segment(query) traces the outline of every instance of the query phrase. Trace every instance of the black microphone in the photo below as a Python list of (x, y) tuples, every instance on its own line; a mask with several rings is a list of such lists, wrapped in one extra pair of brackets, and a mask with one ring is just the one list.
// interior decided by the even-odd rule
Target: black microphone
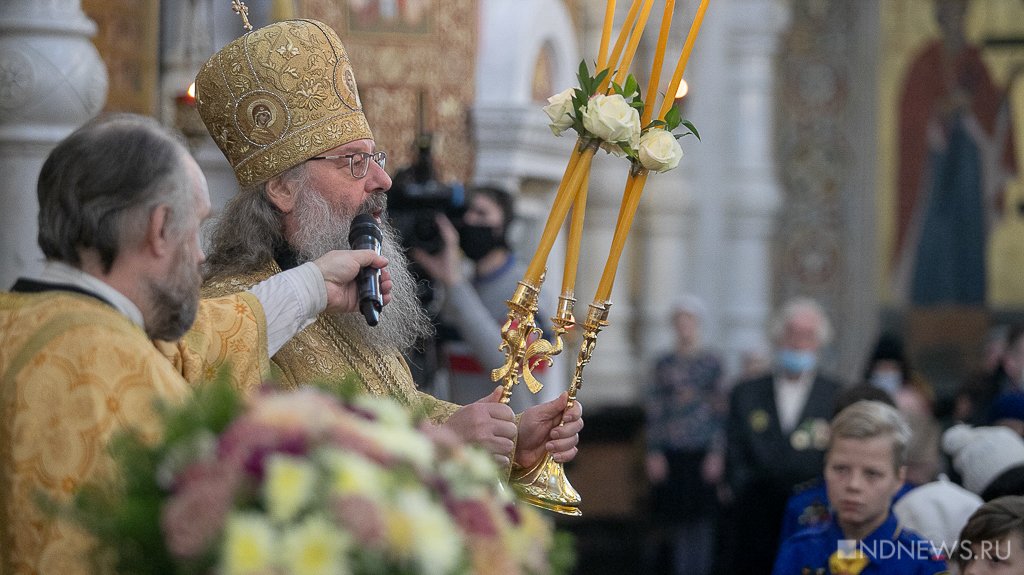
[[(358, 293), (360, 310), (370, 326), (377, 326), (383, 306), (383, 298), (380, 285), (381, 270), (371, 267), (364, 267), (359, 272), (357, 278)], [(348, 240), (352, 250), (370, 249), (381, 255), (382, 239), (382, 232), (373, 217), (367, 214), (359, 214), (352, 220)]]

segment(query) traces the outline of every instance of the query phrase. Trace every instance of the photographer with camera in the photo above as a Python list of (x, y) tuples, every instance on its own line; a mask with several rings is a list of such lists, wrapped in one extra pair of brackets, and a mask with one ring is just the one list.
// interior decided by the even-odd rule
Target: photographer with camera
[[(439, 252), (432, 253), (422, 248), (412, 248), (411, 257), (443, 291), (440, 308), (440, 319), (454, 328), (454, 335), (443, 342), (443, 353), (449, 368), (449, 400), (459, 402), (479, 397), (494, 387), (489, 371), (504, 364), (504, 354), (499, 350), (501, 327), (507, 315), (506, 301), (514, 291), (525, 270), (517, 261), (508, 241), (508, 232), (515, 213), (513, 196), (504, 190), (491, 187), (477, 187), (470, 190), (464, 216), (453, 221), (441, 214), (434, 215), (443, 246)], [(521, 391), (512, 395), (510, 404), (515, 411), (519, 412), (561, 392), (563, 386), (552, 384), (536, 395)], [(543, 328), (548, 315), (542, 304), (536, 318)], [(462, 254), (472, 262), (473, 274), (469, 278)], [(533, 371), (543, 375), (543, 370), (539, 367)]]

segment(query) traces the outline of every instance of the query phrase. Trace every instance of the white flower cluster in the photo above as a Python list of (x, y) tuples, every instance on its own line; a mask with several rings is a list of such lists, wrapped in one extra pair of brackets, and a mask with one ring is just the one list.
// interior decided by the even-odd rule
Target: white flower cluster
[[(681, 147), (673, 134), (661, 128), (651, 128), (642, 132), (639, 112), (620, 94), (595, 94), (581, 109), (583, 128), (591, 135), (601, 140), (601, 148), (610, 153), (621, 157), (634, 156), (644, 168), (656, 172), (664, 172), (676, 168), (683, 155)], [(549, 104), (542, 109), (552, 122), (548, 125), (557, 137), (574, 125), (573, 87), (547, 98)]]

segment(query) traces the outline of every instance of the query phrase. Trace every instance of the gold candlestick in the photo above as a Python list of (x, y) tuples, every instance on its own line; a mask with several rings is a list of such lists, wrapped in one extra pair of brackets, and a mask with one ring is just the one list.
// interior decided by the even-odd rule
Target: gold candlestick
[(506, 321), (501, 330), (502, 342), (498, 348), (505, 352), (506, 362), (500, 367), (492, 370), (491, 376), (493, 381), (500, 382), (503, 387), (501, 403), (508, 403), (513, 387), (517, 382), (526, 364), (529, 337), (540, 331), (535, 324), (535, 316), (540, 288), (525, 281), (520, 281), (511, 299), (506, 301), (509, 311)]
[[(523, 500), (538, 507), (570, 516), (583, 515), (579, 507), (581, 500), (579, 493), (573, 488), (566, 475), (563, 464), (555, 461), (547, 452), (544, 458), (532, 468), (513, 475), (511, 479)], [(606, 301), (590, 303), (584, 327), (583, 341), (580, 348), (573, 377), (569, 388), (568, 409), (575, 403), (576, 395), (582, 384), (582, 370), (589, 362), (595, 347), (598, 332), (606, 326), (611, 303)], [(559, 318), (570, 303), (566, 300), (561, 300)]]

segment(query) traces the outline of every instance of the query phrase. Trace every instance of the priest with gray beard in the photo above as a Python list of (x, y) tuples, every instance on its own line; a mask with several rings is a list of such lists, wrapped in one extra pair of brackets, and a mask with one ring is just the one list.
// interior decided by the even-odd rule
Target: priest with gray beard
[(415, 285), (394, 230), (385, 222), (386, 196), (392, 181), (384, 169), (387, 153), (378, 150), (364, 115), (346, 50), (333, 30), (316, 20), (278, 22), (249, 33), (226, 46), (206, 63), (196, 78), (197, 106), (207, 128), (233, 168), (242, 190), (224, 208), (213, 228), (205, 272), (204, 297), (242, 291), (277, 272), (315, 259), (333, 249), (347, 249), (350, 223), (358, 213), (375, 217), (383, 233), (383, 254), (389, 261), (392, 301), (382, 312), (378, 325), (370, 328), (360, 314), (320, 314), (271, 358), (283, 384), (290, 387), (317, 381), (336, 381), (354, 374), (370, 394), (389, 396), (413, 410), (423, 410), (432, 422), (449, 429), (466, 441), (488, 449), (502, 465), (510, 463), (515, 477), (542, 463), (546, 452), (561, 463), (576, 456), (579, 432), (583, 425), (579, 402), (566, 411), (567, 395), (525, 410), (518, 419), (508, 406), (498, 402), (502, 388), (466, 407), (447, 403), (417, 390), (402, 353), (422, 337), (431, 335), (432, 326), (415, 295)]

